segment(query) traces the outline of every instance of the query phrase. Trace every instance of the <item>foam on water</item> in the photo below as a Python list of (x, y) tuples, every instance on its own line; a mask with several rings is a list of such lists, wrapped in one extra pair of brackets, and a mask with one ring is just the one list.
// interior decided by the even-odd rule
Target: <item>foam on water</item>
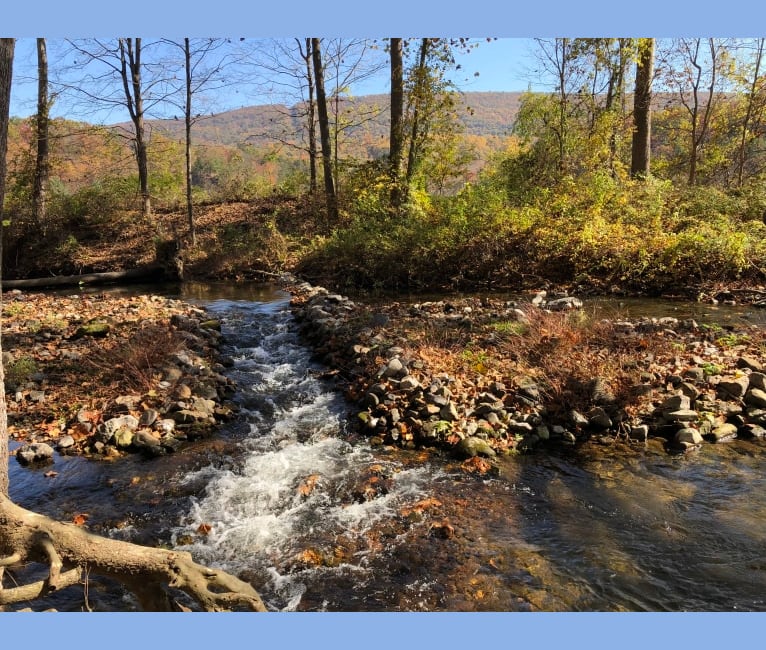
[[(219, 308), (225, 328), (235, 329), (239, 347), (231, 352), (235, 363), (232, 373), (240, 388), (241, 407), (249, 422), (250, 434), (242, 443), (242, 461), (234, 468), (207, 467), (186, 477), (186, 482), (206, 481), (205, 493), (196, 500), (172, 539), (188, 542), (182, 547), (192, 552), (197, 560), (235, 572), (253, 572), (268, 580), (268, 606), (292, 611), (298, 607), (305, 588), (298, 572), (293, 575), (283, 569), (293, 558), (312, 546), (329, 546), (339, 536), (360, 536), (381, 520), (395, 516), (402, 506), (423, 497), (432, 475), (426, 468), (405, 469), (395, 463), (379, 460), (367, 444), (352, 445), (344, 439), (345, 406), (339, 395), (320, 379), (308, 353), (289, 326), (290, 320), (286, 305), (270, 311), (232, 303)], [(391, 480), (386, 492), (364, 501), (353, 494), (355, 488), (374, 464), (380, 467)], [(356, 566), (341, 565), (332, 570), (364, 571), (362, 556)]]

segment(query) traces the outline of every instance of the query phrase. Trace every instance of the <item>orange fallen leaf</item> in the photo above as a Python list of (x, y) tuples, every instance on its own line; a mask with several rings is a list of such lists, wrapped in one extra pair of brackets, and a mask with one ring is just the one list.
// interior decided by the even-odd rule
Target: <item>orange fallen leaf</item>
[(78, 526), (81, 526), (85, 524), (89, 517), (89, 514), (85, 513), (80, 513), (75, 515), (73, 519), (73, 523)]
[(47, 472), (43, 475), (47, 478), (53, 478), (57, 476), (58, 476), (58, 472), (52, 470)]
[(206, 523), (203, 523), (198, 526), (197, 532), (202, 535), (207, 535), (211, 532), (212, 528), (212, 526)]
[(321, 475), (315, 474), (307, 477), (301, 484), (298, 489), (299, 493), (303, 496), (309, 496), (313, 491)]

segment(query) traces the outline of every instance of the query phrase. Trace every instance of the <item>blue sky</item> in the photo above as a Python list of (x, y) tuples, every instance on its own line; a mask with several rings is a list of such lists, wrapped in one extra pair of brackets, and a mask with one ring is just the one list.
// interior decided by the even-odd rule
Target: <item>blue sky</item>
[[(477, 38), (478, 46), (466, 53), (458, 55), (459, 70), (454, 73), (454, 81), (462, 91), (513, 91), (526, 90), (530, 85), (536, 90), (547, 89), (540, 79), (531, 78), (529, 71), (532, 62), (531, 53), (534, 47), (534, 39), (512, 38), (501, 38), (489, 41)], [(36, 51), (34, 38), (21, 38), (17, 40), (11, 115), (23, 117), (36, 113)], [(268, 96), (240, 87), (239, 92), (219, 92), (214, 111), (219, 112), (247, 105), (269, 103), (274, 100)], [(387, 70), (383, 70), (379, 75), (352, 89), (353, 95), (359, 95), (388, 92)], [(83, 117), (89, 121), (103, 121), (107, 123), (129, 119), (127, 114), (92, 113), (86, 116), (73, 116), (62, 101), (53, 110), (54, 116)], [(57, 39), (51, 39), (49, 54), (51, 68), (56, 67), (55, 47)]]

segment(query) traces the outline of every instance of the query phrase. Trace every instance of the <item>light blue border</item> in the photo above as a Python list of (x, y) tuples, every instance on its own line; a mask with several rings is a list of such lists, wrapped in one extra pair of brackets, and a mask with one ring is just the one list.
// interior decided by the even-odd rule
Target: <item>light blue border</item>
[(0, 30), (5, 36), (28, 37), (79, 37), (139, 34), (146, 36), (288, 36), (303, 35), (384, 37), (396, 32), (404, 36), (492, 36), (519, 37), (542, 36), (762, 36), (766, 25), (766, 6), (755, 0), (644, 0), (624, 4), (613, 0), (548, 0), (543, 3), (514, 0), (386, 0), (379, 2), (362, 2), (358, 0), (289, 0), (282, 2), (255, 0), (219, 0), (209, 3), (210, 10), (203, 15), (197, 2), (176, 0), (127, 0), (118, 3), (101, 0), (42, 0), (26, 3), (16, 1), (3, 4)]
[[(381, 37), (397, 33), (403, 36), (446, 35), (516, 37), (545, 36), (762, 36), (766, 34), (766, 5), (754, 0), (643, 0), (639, 3), (620, 3), (613, 0), (548, 0), (543, 3), (513, 0), (385, 0), (375, 3), (358, 0), (305, 1), (215, 0), (203, 14), (199, 3), (188, 0), (128, 0), (121, 2), (102, 0), (42, 0), (27, 2), (4, 3), (0, 23), (0, 35), (8, 37), (73, 37), (129, 35), (156, 36), (290, 36), (301, 35)], [(158, 647), (216, 650), (231, 647), (278, 649), (300, 647), (309, 650), (326, 647), (371, 650), (379, 648), (569, 648), (702, 648), (757, 647), (766, 621), (761, 614), (304, 614), (236, 615), (62, 614), (45, 615), (0, 614), (0, 642), (3, 647), (107, 647), (113, 650)]]

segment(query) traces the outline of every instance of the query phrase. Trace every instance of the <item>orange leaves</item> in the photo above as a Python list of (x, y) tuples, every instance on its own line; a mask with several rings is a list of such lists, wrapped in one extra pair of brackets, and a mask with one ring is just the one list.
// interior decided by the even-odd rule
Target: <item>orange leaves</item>
[(485, 474), (491, 471), (493, 467), (491, 463), (484, 459), (478, 456), (475, 456), (464, 461), (461, 465), (462, 470), (467, 473), (472, 473)]
[(317, 473), (309, 476), (302, 481), (298, 488), (298, 493), (305, 497), (309, 496), (314, 490), (320, 477)]
[(202, 523), (198, 526), (197, 531), (200, 535), (207, 536), (212, 530), (212, 526), (206, 523)]
[(421, 514), (425, 511), (434, 508), (442, 507), (442, 502), (432, 497), (430, 497), (419, 501), (410, 507), (404, 508), (400, 511), (400, 514), (405, 517), (409, 517), (413, 514)]
[(77, 526), (82, 526), (86, 523), (89, 518), (89, 514), (85, 513), (77, 513), (73, 518), (73, 523)]

